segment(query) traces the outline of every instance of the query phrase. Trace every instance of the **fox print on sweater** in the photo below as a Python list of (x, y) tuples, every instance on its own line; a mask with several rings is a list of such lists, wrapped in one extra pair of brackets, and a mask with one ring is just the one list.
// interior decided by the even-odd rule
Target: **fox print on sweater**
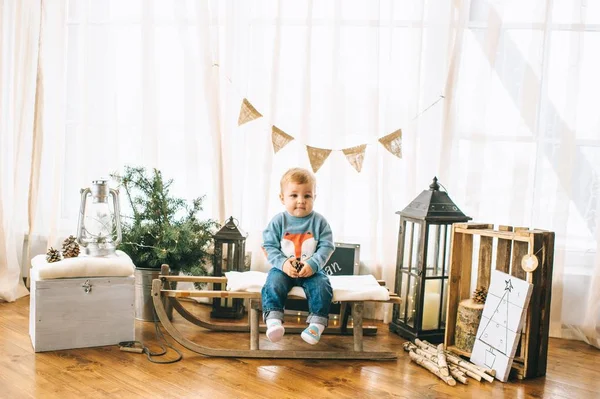
[(308, 263), (315, 273), (323, 268), (335, 248), (331, 228), (323, 216), (313, 211), (305, 217), (295, 217), (286, 212), (282, 212), (273, 217), (263, 234), (263, 248), (266, 252), (268, 261), (271, 266), (281, 270), (286, 260), (291, 257), (298, 258), (304, 263)]

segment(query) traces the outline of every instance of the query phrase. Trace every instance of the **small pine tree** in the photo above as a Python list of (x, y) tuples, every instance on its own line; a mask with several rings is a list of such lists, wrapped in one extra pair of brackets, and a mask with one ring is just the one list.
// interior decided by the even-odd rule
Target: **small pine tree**
[(212, 234), (219, 225), (213, 219), (199, 220), (197, 215), (202, 209), (203, 197), (195, 198), (190, 206), (185, 200), (171, 196), (169, 190), (173, 180), (164, 181), (160, 171), (154, 168), (151, 175), (147, 176), (145, 168), (125, 166), (124, 175), (112, 174), (112, 178), (119, 182), (120, 186), (124, 191), (132, 213), (131, 215), (122, 215), (122, 242), (118, 247), (129, 255), (136, 267), (158, 269), (166, 262), (173, 271), (193, 275), (203, 275), (207, 273), (205, 266), (210, 257), (209, 249), (213, 240)]

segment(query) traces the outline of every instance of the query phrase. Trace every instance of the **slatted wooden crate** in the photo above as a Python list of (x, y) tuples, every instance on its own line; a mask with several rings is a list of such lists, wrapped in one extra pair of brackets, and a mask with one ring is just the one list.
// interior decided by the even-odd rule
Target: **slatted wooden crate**
[[(454, 348), (455, 329), (459, 302), (470, 297), (472, 292), (471, 281), (472, 272), (476, 271), (476, 287), (482, 286), (489, 287), (494, 249), (495, 249), (495, 268), (518, 278), (526, 280), (533, 284), (533, 290), (517, 350), (512, 367), (516, 377), (520, 379), (542, 376), (546, 373), (552, 278), (554, 251), (554, 233), (542, 230), (505, 226), (500, 226), (495, 230), (493, 224), (463, 223), (455, 223), (452, 228), (452, 244), (450, 257), (449, 290), (445, 336), (445, 344), (449, 349), (466, 356), (471, 355)], [(521, 259), (527, 254), (537, 256), (538, 268), (529, 274), (521, 266)], [(479, 237), (479, 248), (476, 269), (473, 264), (473, 237)]]

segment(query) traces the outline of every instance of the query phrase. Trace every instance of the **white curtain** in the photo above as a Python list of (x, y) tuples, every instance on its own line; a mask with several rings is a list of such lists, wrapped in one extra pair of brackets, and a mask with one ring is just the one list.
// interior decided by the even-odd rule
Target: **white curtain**
[(37, 182), (37, 173), (40, 156), (40, 136), (39, 121), (35, 105), (40, 94), (36, 82), (38, 63), (40, 20), (40, 1), (26, 1), (18, 2), (2, 0), (0, 4), (0, 193), (0, 300), (12, 301), (28, 293), (21, 276), (20, 262), (25, 234), (35, 226), (33, 210), (38, 197)]
[[(600, 259), (597, 255), (600, 154), (600, 120), (593, 104), (600, 88), (598, 46), (600, 39), (600, 5), (596, 2), (535, 0), (494, 2), (478, 0), (396, 2), (391, 0), (327, 2), (307, 1), (115, 1), (75, 0), (45, 4), (42, 47), (44, 128), (37, 204), (31, 237), (32, 254), (75, 230), (80, 187), (129, 163), (158, 168), (175, 180), (175, 194), (187, 198), (208, 194), (204, 215), (222, 220), (233, 215), (249, 234), (247, 248), (253, 251), (253, 269), (267, 269), (260, 250), (261, 232), (272, 215), (282, 209), (277, 197), (279, 176), (290, 166), (311, 167), (305, 146), (334, 150), (318, 172), (316, 209), (330, 220), (336, 241), (361, 244), (361, 271), (394, 283), (399, 212), (437, 176), (456, 204), (475, 221), (546, 229), (556, 232), (551, 335), (583, 339), (598, 346)], [(403, 158), (398, 160), (376, 140), (400, 128), (403, 132)], [(367, 143), (362, 172), (355, 171), (340, 150)], [(237, 127), (241, 98), (247, 98), (264, 117)], [(274, 155), (271, 140), (272, 124), (295, 139)], [(24, 161), (15, 160), (9, 175)], [(12, 230), (14, 235), (25, 230), (22, 225)], [(7, 248), (20, 243), (3, 241)]]
[(550, 330), (552, 336), (581, 338), (598, 346), (600, 320), (598, 286), (599, 272), (597, 254), (600, 230), (597, 217), (600, 195), (600, 118), (593, 105), (600, 86), (600, 79), (595, 72), (600, 64), (597, 50), (600, 38), (600, 3), (575, 1), (540, 1), (491, 3), (472, 0), (468, 9), (467, 27), (462, 38), (460, 53), (453, 77), (455, 84), (446, 104), (448, 117), (445, 122), (442, 153), (443, 165), (452, 165), (442, 175), (452, 189), (454, 197), (475, 220), (545, 229), (556, 232)]

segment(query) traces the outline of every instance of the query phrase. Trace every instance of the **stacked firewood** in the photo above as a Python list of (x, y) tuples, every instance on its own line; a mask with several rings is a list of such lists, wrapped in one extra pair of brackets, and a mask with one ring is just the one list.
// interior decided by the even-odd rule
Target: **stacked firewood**
[(456, 381), (467, 384), (467, 376), (478, 381), (484, 380), (489, 382), (493, 382), (495, 374), (495, 370), (485, 368), (464, 360), (454, 353), (445, 350), (443, 344), (436, 346), (426, 341), (415, 339), (415, 343), (407, 342), (404, 345), (404, 350), (409, 352), (410, 359), (428, 370), (448, 384), (452, 386), (456, 385)]

